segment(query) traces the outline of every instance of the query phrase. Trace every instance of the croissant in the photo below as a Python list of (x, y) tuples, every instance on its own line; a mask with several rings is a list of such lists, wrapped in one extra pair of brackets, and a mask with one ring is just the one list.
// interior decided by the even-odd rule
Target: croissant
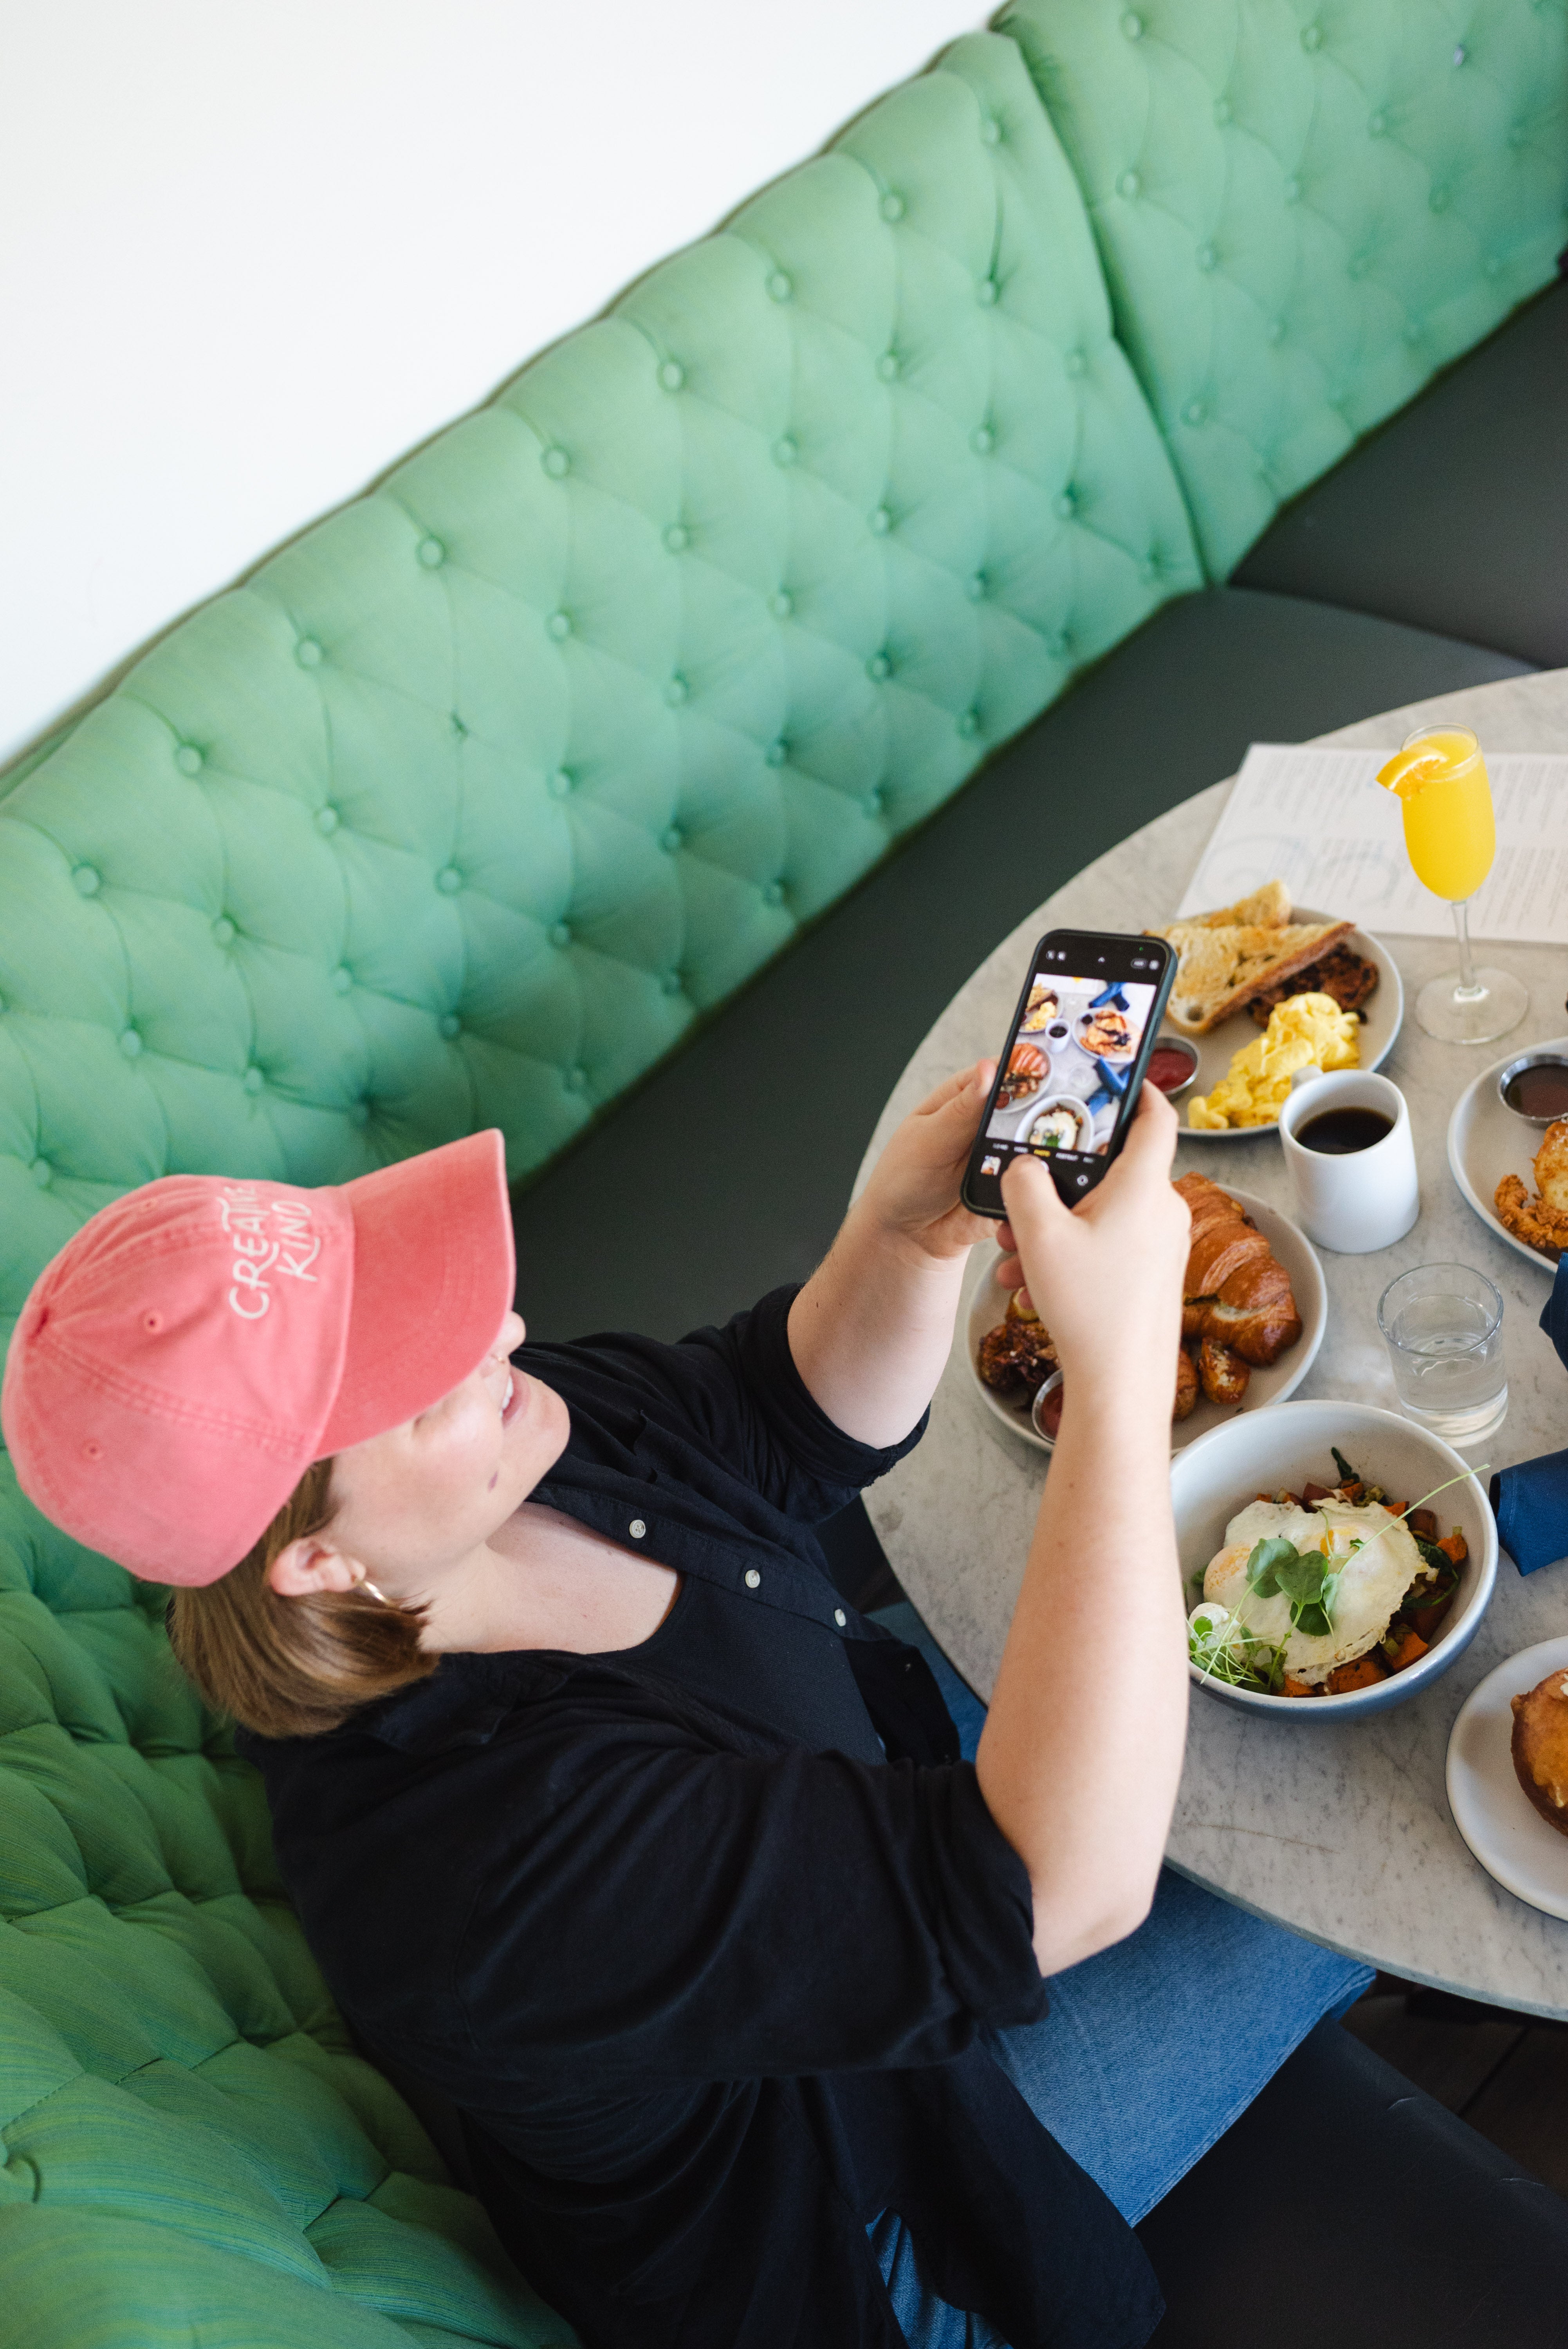
[[(1251, 1224), (1237, 1203), (1202, 1174), (1189, 1173), (1175, 1184), (1192, 1213), (1192, 1232), (1184, 1288), (1183, 1336), (1206, 1340), (1240, 1357), (1241, 1363), (1265, 1368), (1301, 1336), (1303, 1327), (1288, 1277), (1262, 1234)], [(1234, 1385), (1238, 1367), (1217, 1364), (1210, 1375)]]

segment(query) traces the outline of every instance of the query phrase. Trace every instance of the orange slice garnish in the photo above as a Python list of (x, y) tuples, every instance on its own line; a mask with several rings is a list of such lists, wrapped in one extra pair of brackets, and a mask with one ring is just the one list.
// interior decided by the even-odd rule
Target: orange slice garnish
[(1376, 777), (1378, 782), (1402, 798), (1416, 795), (1449, 764), (1445, 752), (1428, 743), (1414, 745), (1397, 753), (1378, 771)]

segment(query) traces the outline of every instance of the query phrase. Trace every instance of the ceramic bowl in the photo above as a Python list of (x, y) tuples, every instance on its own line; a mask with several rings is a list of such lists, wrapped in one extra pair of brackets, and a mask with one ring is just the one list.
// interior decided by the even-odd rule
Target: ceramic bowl
[(1048, 1113), (1058, 1111), (1067, 1112), (1076, 1119), (1076, 1133), (1072, 1148), (1083, 1147), (1093, 1126), (1093, 1116), (1085, 1101), (1079, 1096), (1058, 1091), (1047, 1091), (1034, 1097), (1028, 1105), (1027, 1114), (1021, 1119), (1015, 1130), (1015, 1138), (1022, 1143), (1027, 1142), (1035, 1122)]
[(1426, 1657), (1370, 1688), (1308, 1700), (1238, 1690), (1189, 1666), (1193, 1682), (1210, 1695), (1242, 1710), (1306, 1722), (1330, 1722), (1384, 1712), (1419, 1694), (1448, 1670), (1472, 1640), (1493, 1593), (1498, 1551), (1494, 1519), (1483, 1488), (1456, 1450), (1398, 1413), (1360, 1403), (1315, 1400), (1282, 1402), (1264, 1412), (1240, 1414), (1188, 1446), (1172, 1463), (1172, 1489), (1179, 1551), (1189, 1609), (1197, 1601), (1193, 1580), (1223, 1546), (1227, 1523), (1260, 1494), (1336, 1481), (1331, 1447), (1335, 1446), (1358, 1471), (1410, 1506), (1449, 1478), (1461, 1477), (1431, 1504), (1441, 1527), (1460, 1526), (1469, 1551), (1453, 1603)]

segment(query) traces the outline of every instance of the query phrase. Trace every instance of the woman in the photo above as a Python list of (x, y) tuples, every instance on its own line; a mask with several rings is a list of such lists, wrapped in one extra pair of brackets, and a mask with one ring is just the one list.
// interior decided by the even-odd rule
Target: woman
[[(993, 1071), (984, 1062), (936, 1092), (898, 1131), (813, 1279), (673, 1347), (616, 1335), (561, 1347), (522, 1344), (500, 1136), (484, 1133), (332, 1190), (176, 1176), (131, 1194), (88, 1222), (37, 1281), (5, 1368), (4, 1426), (25, 1489), (75, 1537), (176, 1588), (169, 1619), (177, 1653), (265, 1775), (283, 1872), (329, 1984), (357, 2032), (457, 2105), (480, 2191), (517, 2264), (597, 2349), (988, 2343), (1134, 2349), (1157, 2322), (1158, 2295), (1129, 2227), (1236, 2114), (1314, 2022), (1360, 1988), (1362, 1972), (1168, 1878), (1154, 1899), (1183, 1747), (1186, 1649), (1168, 1490), (1168, 1424), (1188, 1213), (1168, 1182), (1174, 1114), (1147, 1087), (1120, 1162), (1072, 1214), (1033, 1161), (1008, 1171), (1003, 1238), (1060, 1350), (1067, 1402), (989, 1713), (934, 1658), (849, 1610), (826, 1578), (814, 1529), (912, 1446), (949, 1350), (967, 1248), (993, 1231), (959, 1205), (959, 1181)], [(969, 1723), (965, 1760), (928, 1655)]]

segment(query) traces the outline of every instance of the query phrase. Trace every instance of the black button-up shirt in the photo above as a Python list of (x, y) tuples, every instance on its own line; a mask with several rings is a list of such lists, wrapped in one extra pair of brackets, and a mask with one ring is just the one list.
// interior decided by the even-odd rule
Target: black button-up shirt
[[(1044, 2012), (1027, 1873), (991, 1817), (923, 1658), (847, 1609), (827, 1578), (814, 1528), (909, 1448), (860, 1445), (826, 1418), (793, 1364), (784, 1289), (730, 1323), (670, 1346), (623, 1335), (521, 1350), (516, 1361), (566, 1399), (573, 1433), (535, 1497), (708, 1587), (706, 1620), (610, 1656), (535, 1651), (445, 1655), (433, 1676), (313, 1740), (240, 1740), (265, 1775), (283, 1875), (333, 1992), (357, 2030), (457, 2104), (482, 2197), (518, 2265), (597, 2349), (894, 2349), (901, 2337), (864, 2230), (880, 2209), (898, 2209), (940, 2296), (983, 2313), (1017, 2349), (1132, 2349), (1151, 2331), (1160, 2303), (1140, 2250), (1109, 2202), (1041, 2127), (986, 2048), (981, 2033)], [(716, 1650), (733, 1655), (733, 1688), (713, 1684)]]

